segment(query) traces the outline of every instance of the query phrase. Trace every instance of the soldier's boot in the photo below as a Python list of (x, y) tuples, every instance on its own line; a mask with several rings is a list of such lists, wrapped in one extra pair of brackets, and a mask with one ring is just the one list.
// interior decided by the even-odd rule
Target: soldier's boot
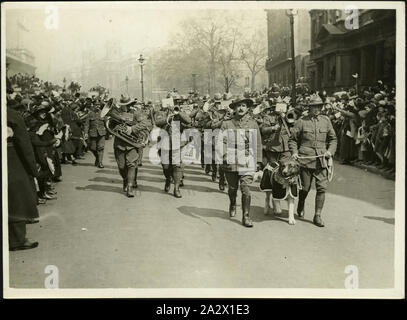
[(127, 188), (127, 197), (133, 197), (135, 196), (133, 188), (133, 185), (135, 177), (135, 168), (133, 167), (129, 167), (127, 170), (127, 183), (128, 181)]
[(183, 197), (182, 196), (179, 187), (180, 189), (180, 184), (182, 177), (183, 173), (181, 168), (176, 167), (174, 168), (173, 169), (174, 187), (174, 197), (179, 198)]
[(308, 192), (301, 190), (299, 192), (299, 199), (297, 209), (297, 213), (300, 218), (304, 217), (305, 213), (305, 200), (308, 194)]
[(92, 149), (92, 154), (93, 154), (95, 158), (95, 162), (94, 164), (97, 168), (99, 164), (99, 155), (97, 151), (93, 151)]
[(100, 168), (104, 168), (103, 162), (104, 150), (102, 149), (103, 150), (99, 150), (97, 151), (98, 159), (98, 167)]
[(211, 170), (211, 165), (210, 164), (206, 164), (205, 167), (205, 174), (209, 174)]
[(212, 164), (212, 181), (215, 182), (216, 182), (217, 176), (217, 166), (216, 164)]
[(250, 212), (251, 196), (249, 195), (243, 194), (242, 197), (242, 225), (246, 227), (253, 227), (253, 223), (250, 217)]
[(225, 178), (225, 174), (223, 169), (221, 165), (219, 165), (219, 190), (224, 192), (226, 183)]
[(229, 189), (228, 191), (229, 201), (230, 199), (229, 210), (229, 215), (230, 217), (234, 217), (236, 214), (236, 204), (237, 190), (233, 190)]
[(137, 180), (138, 172), (138, 168), (136, 168), (135, 171), (135, 175), (133, 187), (135, 190), (138, 186)]
[(163, 169), (163, 171), (165, 178), (166, 178), (165, 183), (164, 191), (167, 192), (169, 191), (171, 184), (171, 182), (170, 169)]
[(321, 214), (325, 199), (325, 193), (319, 193), (317, 192), (315, 200), (315, 214), (313, 219), (313, 223), (317, 226), (320, 227), (324, 227), (324, 223), (321, 217)]

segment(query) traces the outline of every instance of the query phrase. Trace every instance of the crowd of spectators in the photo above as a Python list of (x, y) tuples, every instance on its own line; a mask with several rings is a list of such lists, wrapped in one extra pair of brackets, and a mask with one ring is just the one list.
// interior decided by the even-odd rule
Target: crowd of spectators
[[(62, 164), (78, 165), (76, 160), (82, 159), (87, 149), (86, 119), (88, 111), (94, 107), (101, 107), (107, 100), (108, 96), (82, 96), (79, 92), (79, 86), (70, 86), (69, 90), (49, 82), (45, 82), (34, 76), (19, 74), (7, 78), (7, 120), (9, 225), (9, 234), (10, 250), (29, 249), (39, 244), (27, 240), (25, 236), (25, 224), (38, 222), (37, 206), (58, 198), (54, 185), (62, 180)], [(328, 95), (324, 92), (318, 92), (324, 102), (322, 113), (330, 118), (337, 135), (338, 143), (337, 155), (341, 163), (372, 166), (384, 171), (391, 175), (395, 175), (395, 90), (378, 81), (375, 86), (363, 88), (358, 92), (354, 89), (344, 90)], [(292, 96), (291, 88), (274, 84), (261, 91), (244, 91), (243, 96), (253, 99), (256, 105), (269, 104), (276, 108), (280, 102), (288, 107), (283, 113), (294, 118), (290, 123), (307, 113), (307, 101), (314, 92), (304, 84), (297, 85), (295, 103), (291, 102)], [(191, 91), (189, 96), (184, 98), (186, 106), (190, 101), (194, 107), (202, 108), (204, 103), (211, 100), (208, 95), (202, 96)], [(233, 101), (233, 97), (226, 93), (214, 99)], [(180, 99), (175, 89), (167, 95)], [(143, 106), (154, 108), (150, 101)]]
[(70, 91), (49, 82), (40, 81), (36, 76), (18, 74), (7, 78), (7, 135), (8, 157), (8, 183), (9, 229), (9, 238), (10, 250), (18, 250), (27, 249), (37, 246), (38, 242), (30, 242), (26, 237), (25, 224), (38, 222), (38, 213), (37, 206), (57, 199), (56, 183), (62, 181), (62, 164), (78, 165), (76, 160), (82, 159), (87, 148), (87, 135), (84, 129), (88, 110), (91, 106), (103, 103), (101, 99), (93, 97), (82, 97), (79, 92)]

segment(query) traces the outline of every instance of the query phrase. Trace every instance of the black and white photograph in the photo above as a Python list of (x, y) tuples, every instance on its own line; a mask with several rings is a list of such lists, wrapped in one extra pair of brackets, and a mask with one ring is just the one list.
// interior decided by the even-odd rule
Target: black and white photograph
[[(3, 294), (5, 298), (261, 298), (405, 298), (405, 2), (380, 1), (372, 2), (263, 1), (7, 2), (1, 3), (2, 162)], [(249, 314), (243, 305), (239, 314)]]

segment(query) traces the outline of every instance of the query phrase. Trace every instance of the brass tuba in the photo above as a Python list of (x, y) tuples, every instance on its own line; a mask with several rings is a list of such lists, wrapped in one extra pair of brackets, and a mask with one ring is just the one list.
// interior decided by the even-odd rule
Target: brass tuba
[(134, 125), (131, 119), (121, 112), (116, 109), (114, 101), (112, 97), (105, 105), (102, 110), (100, 116), (102, 118), (106, 117), (106, 122), (105, 122), (107, 130), (113, 135), (126, 142), (134, 147), (139, 148), (145, 147), (148, 140), (148, 134), (143, 134), (143, 132), (139, 132), (136, 134), (127, 134), (127, 127)]

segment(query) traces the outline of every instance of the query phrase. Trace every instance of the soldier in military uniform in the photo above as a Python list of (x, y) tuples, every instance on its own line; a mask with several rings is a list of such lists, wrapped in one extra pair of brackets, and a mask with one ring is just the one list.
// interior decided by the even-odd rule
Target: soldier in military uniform
[[(143, 144), (137, 147), (129, 143), (117, 136), (114, 137), (114, 151), (116, 160), (119, 170), (119, 172), (123, 179), (123, 190), (128, 197), (134, 197), (134, 192), (133, 188), (136, 187), (135, 181), (137, 176), (140, 153), (140, 149), (143, 148)], [(139, 112), (130, 113), (125, 111), (135, 102), (127, 98), (123, 97), (118, 104), (123, 112), (120, 113), (120, 118), (127, 123), (127, 134), (147, 138), (152, 128), (151, 122), (148, 121), (141, 116)]]
[[(180, 152), (180, 150), (173, 150), (172, 131), (175, 127), (174, 121), (178, 121), (180, 125), (179, 129), (181, 135), (183, 130), (192, 124), (191, 118), (184, 112), (180, 110), (179, 106), (175, 106), (171, 111), (167, 106), (162, 106), (161, 110), (155, 112), (154, 119), (156, 126), (166, 131), (169, 137), (168, 145), (161, 145), (160, 154), (163, 162), (168, 155), (167, 163), (162, 163), (163, 172), (166, 179), (164, 188), (165, 192), (169, 192), (172, 177), (174, 184), (174, 197), (178, 198), (182, 197), (180, 190), (181, 182), (183, 178), (184, 165), (181, 158), (180, 161), (174, 162), (172, 158), (173, 152)], [(181, 141), (179, 146), (181, 150), (188, 142)]]
[(101, 117), (101, 111), (96, 104), (90, 104), (89, 106), (90, 110), (86, 119), (84, 128), (85, 136), (85, 140), (89, 137), (89, 148), (95, 157), (95, 166), (100, 168), (104, 168), (103, 161), (106, 132), (106, 130), (104, 121)]
[(331, 122), (328, 117), (320, 114), (323, 102), (319, 96), (315, 95), (310, 98), (309, 104), (309, 114), (297, 120), (293, 128), (293, 132), (289, 141), (289, 148), (294, 159), (298, 159), (301, 166), (301, 177), (302, 189), (299, 193), (299, 199), (297, 212), (300, 217), (304, 217), (304, 213), (305, 200), (311, 187), (314, 177), (317, 191), (315, 202), (315, 213), (313, 221), (315, 225), (321, 227), (325, 226), (320, 215), (325, 201), (325, 194), (328, 184), (328, 169), (326, 159), (333, 157), (337, 146), (337, 139), (333, 128)]
[[(214, 97), (214, 103), (208, 113), (209, 117), (206, 118), (205, 128), (213, 130), (220, 129), (222, 125), (225, 116), (228, 109), (222, 108), (221, 103), (222, 96), (218, 92)], [(212, 171), (212, 181), (216, 182), (218, 170), (219, 172), (219, 190), (224, 191), (225, 187), (225, 175), (222, 166), (216, 163), (215, 151), (216, 145), (216, 137), (212, 137), (212, 163), (211, 167)]]
[[(251, 118), (249, 111), (253, 106), (253, 100), (246, 98), (231, 103), (229, 107), (234, 110), (234, 115), (233, 119), (222, 122), (221, 131), (228, 130), (223, 139), (224, 150), (223, 159), (223, 167), (228, 185), (228, 193), (230, 202), (229, 209), (229, 213), (230, 217), (234, 217), (236, 213), (236, 200), (239, 183), (242, 195), (242, 224), (246, 227), (252, 227), (253, 225), (250, 215), (251, 196), (249, 186), (253, 181), (253, 175), (255, 171), (262, 167), (262, 148), (260, 130), (256, 121)], [(240, 129), (244, 129), (244, 144), (246, 154), (252, 155), (251, 160), (249, 156), (249, 164), (241, 164), (242, 159), (237, 159), (237, 148), (235, 144), (233, 147), (228, 146), (233, 141), (237, 141), (237, 134), (241, 133)], [(250, 129), (254, 129), (256, 133), (254, 137), (256, 142), (255, 149), (250, 148)], [(233, 153), (235, 156), (234, 162), (227, 161), (228, 153)]]

